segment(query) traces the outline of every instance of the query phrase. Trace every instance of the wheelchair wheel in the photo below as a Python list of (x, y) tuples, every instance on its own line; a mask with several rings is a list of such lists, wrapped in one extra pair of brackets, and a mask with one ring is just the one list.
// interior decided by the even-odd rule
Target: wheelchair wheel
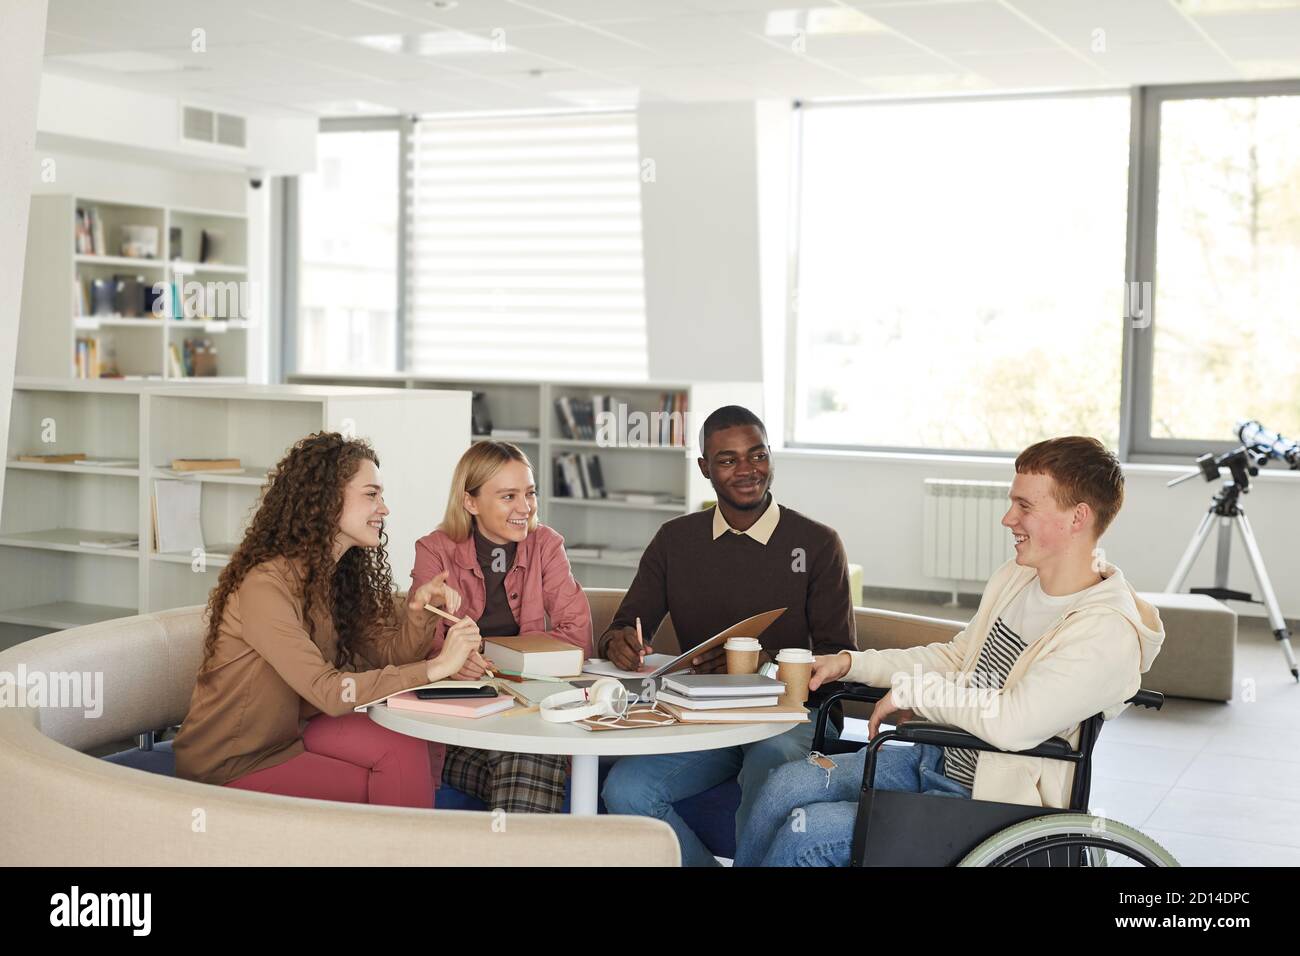
[(1027, 820), (998, 832), (984, 841), (956, 865), (963, 867), (1060, 866), (1108, 866), (1178, 867), (1177, 860), (1154, 840), (1137, 830), (1119, 822), (1080, 813), (1050, 815)]

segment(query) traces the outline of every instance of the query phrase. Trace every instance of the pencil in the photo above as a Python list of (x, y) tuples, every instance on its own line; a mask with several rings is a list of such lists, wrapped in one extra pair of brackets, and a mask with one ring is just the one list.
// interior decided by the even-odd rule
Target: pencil
[[(462, 619), (458, 618), (442, 609), (429, 604), (424, 605), (425, 610), (432, 612), (443, 618), (453, 624), (459, 623)], [(485, 676), (490, 679), (495, 679), (494, 673), (490, 670), (485, 670)]]

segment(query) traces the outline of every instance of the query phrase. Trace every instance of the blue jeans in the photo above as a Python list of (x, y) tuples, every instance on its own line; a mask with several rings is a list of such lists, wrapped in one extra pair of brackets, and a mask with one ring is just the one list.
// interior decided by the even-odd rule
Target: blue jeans
[[(667, 822), (677, 835), (681, 849), (683, 866), (715, 866), (718, 861), (674, 809), (675, 802), (705, 791), (732, 778), (738, 778), (743, 796), (736, 817), (736, 831), (738, 840), (761, 789), (769, 774), (786, 764), (806, 757), (810, 751), (817, 711), (812, 709), (813, 722), (797, 725), (785, 733), (753, 744), (696, 752), (620, 758), (609, 772), (601, 794), (608, 813), (654, 817)], [(827, 737), (838, 737), (835, 726), (828, 722)]]
[[(848, 866), (851, 859), (851, 847), (867, 752), (865, 747), (856, 753), (831, 755), (835, 770), (828, 771), (806, 759), (788, 763), (771, 774), (754, 804), (746, 826), (739, 838), (735, 866)], [(873, 786), (880, 789), (969, 798), (972, 791), (941, 773), (943, 748), (923, 744), (907, 745), (885, 744), (878, 752)]]

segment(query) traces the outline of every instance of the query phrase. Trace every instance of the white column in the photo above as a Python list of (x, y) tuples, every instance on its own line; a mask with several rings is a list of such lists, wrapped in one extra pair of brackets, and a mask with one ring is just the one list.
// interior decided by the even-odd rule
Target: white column
[[(3, 106), (0, 116), (0, 444), (6, 460), (17, 344), (35, 145), (36, 116), (42, 67), (47, 6), (46, 0), (27, 0), (21, 3), (0, 3), (0, 89), (4, 89)], [(5, 469), (0, 468), (0, 501), (3, 497)]]

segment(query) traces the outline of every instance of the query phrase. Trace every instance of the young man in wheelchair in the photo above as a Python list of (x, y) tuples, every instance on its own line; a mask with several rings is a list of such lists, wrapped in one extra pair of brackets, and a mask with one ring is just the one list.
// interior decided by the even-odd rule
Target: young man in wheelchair
[[(890, 689), (870, 714), (869, 733), (873, 738), (883, 720), (893, 725), (914, 717), (957, 727), (1004, 751), (1028, 750), (1057, 735), (1077, 746), (1080, 722), (1101, 711), (1112, 718), (1138, 689), (1165, 636), (1157, 610), (1139, 598), (1118, 569), (1102, 560), (1097, 541), (1122, 507), (1123, 477), (1118, 460), (1095, 439), (1076, 436), (1047, 440), (1028, 447), (1018, 456), (1004, 525), (1014, 537), (1016, 556), (992, 575), (972, 622), (949, 642), (913, 648), (843, 652), (816, 658), (810, 688), (841, 679)], [(736, 865), (848, 865), (866, 749), (851, 754), (815, 755), (774, 769), (761, 791), (738, 845)], [(875, 788), (1050, 807), (1067, 807), (1074, 767), (1066, 762), (999, 753), (887, 744), (877, 753)]]

